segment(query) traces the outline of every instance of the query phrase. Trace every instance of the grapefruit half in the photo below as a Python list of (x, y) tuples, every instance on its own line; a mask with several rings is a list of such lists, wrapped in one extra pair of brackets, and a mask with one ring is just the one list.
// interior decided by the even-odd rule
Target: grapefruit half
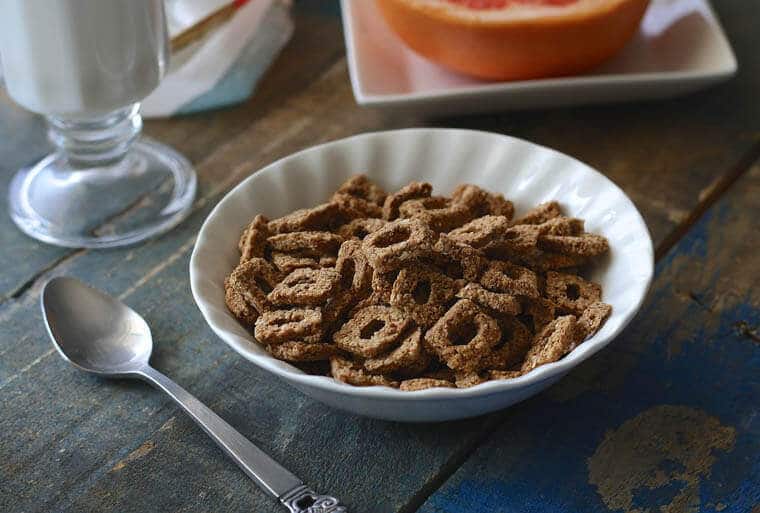
[(527, 79), (577, 74), (597, 66), (617, 53), (635, 33), (650, 0), (376, 0), (381, 12), (389, 25), (409, 47), (426, 58), (459, 72), (486, 79), (505, 80)]

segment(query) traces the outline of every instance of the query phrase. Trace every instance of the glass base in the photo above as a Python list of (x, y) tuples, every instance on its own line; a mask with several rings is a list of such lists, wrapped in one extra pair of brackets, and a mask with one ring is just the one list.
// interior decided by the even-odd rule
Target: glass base
[(83, 168), (72, 166), (62, 153), (51, 154), (29, 168), (21, 169), (13, 178), (9, 193), (9, 208), (11, 217), (20, 229), (30, 236), (47, 243), (68, 247), (85, 248), (103, 248), (130, 245), (168, 231), (186, 217), (191, 209), (196, 190), (196, 177), (192, 165), (181, 155), (169, 147), (146, 138), (141, 138), (132, 144), (124, 157), (115, 163)]

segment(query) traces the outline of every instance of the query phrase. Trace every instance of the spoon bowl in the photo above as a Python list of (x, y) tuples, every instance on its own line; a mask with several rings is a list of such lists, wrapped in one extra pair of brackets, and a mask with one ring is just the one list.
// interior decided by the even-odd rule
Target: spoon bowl
[(48, 333), (54, 345), (63, 358), (81, 370), (107, 377), (124, 377), (141, 379), (150, 383), (173, 399), (235, 462), (252, 480), (268, 493), (275, 497), (292, 513), (307, 513), (318, 511), (329, 513), (346, 513), (346, 508), (334, 497), (315, 493), (294, 475), (262, 451), (206, 406), (170, 379), (150, 366), (149, 361), (152, 349), (152, 337), (148, 325), (140, 315), (116, 299), (73, 278), (59, 277), (51, 280), (44, 286), (41, 298), (42, 311)]
[(118, 300), (73, 278), (60, 277), (51, 279), (44, 287), (41, 299), (43, 315), (50, 336), (58, 352), (68, 361), (82, 370), (102, 375), (115, 377), (133, 374), (147, 367), (152, 350), (152, 338), (149, 326), (140, 315)]

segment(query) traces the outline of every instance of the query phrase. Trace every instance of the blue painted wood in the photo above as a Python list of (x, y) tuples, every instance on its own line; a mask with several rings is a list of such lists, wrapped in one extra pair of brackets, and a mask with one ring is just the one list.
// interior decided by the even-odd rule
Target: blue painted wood
[(423, 513), (619, 511), (654, 512), (749, 512), (760, 505), (760, 278), (760, 234), (756, 223), (760, 212), (760, 163), (699, 221), (658, 266), (656, 282), (646, 307), (620, 340), (545, 393), (512, 409), (495, 432), (420, 509)]

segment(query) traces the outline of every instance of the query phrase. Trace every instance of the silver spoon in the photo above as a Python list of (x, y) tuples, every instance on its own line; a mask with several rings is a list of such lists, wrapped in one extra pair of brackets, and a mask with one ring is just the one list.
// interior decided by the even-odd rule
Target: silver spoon
[(202, 403), (167, 377), (148, 365), (152, 349), (152, 337), (149, 327), (141, 316), (119, 301), (73, 278), (59, 277), (49, 281), (43, 289), (41, 304), (47, 330), (56, 348), (63, 358), (81, 370), (105, 377), (138, 378), (148, 382), (169, 395), (238, 465), (255, 483), (286, 506), (291, 513), (347, 513), (346, 508), (334, 497), (316, 494), (299, 479), (263, 452)]

